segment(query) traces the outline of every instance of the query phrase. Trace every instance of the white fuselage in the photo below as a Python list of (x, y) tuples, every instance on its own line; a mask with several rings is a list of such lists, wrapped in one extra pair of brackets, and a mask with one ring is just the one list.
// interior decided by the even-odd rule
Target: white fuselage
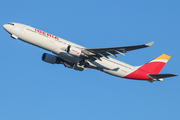
[[(7, 24), (3, 26), (6, 30), (6, 31), (10, 33), (13, 38), (17, 38), (23, 41), (34, 45), (49, 51), (53, 53), (64, 60), (65, 60), (71, 63), (75, 63), (81, 60), (83, 60), (79, 57), (78, 57), (71, 55), (66, 52), (67, 47), (70, 45), (78, 48), (83, 49), (84, 47), (71, 42), (58, 37), (51, 34), (49, 34), (38, 29), (34, 28), (30, 26), (24, 25), (25, 24), (14, 23), (14, 25)], [(98, 60), (96, 60), (93, 62), (91, 63), (90, 61), (89, 63), (91, 67), (89, 68), (93, 68), (107, 73), (118, 77), (124, 77), (129, 74), (138, 69), (137, 68), (130, 65), (117, 60), (109, 57), (109, 59), (104, 57), (101, 58), (102, 61)]]

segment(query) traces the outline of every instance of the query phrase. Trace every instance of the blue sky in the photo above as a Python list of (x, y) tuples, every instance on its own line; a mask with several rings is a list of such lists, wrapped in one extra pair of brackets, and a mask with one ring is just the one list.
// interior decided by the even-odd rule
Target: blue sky
[[(157, 82), (151, 83), (144, 81), (129, 80), (112, 76), (98, 71), (89, 69), (81, 72), (66, 68), (62, 65), (52, 65), (42, 61), (41, 57), (46, 51), (18, 40), (11, 39), (8, 33), (1, 27), (0, 31), (1, 37), (0, 52), (1, 50), (0, 75), (0, 120), (56, 120), (60, 119), (65, 120), (130, 120), (134, 119), (141, 120), (155, 120), (159, 119), (168, 120), (176, 120), (180, 119), (180, 96), (179, 77), (168, 78), (161, 82)], [(179, 69), (180, 19), (180, 1), (178, 0), (124, 0), (93, 0), (89, 1), (79, 0), (68, 0), (64, 1), (60, 0), (33, 0), (29, 1), (19, 0), (1, 0), (0, 9), (0, 13), (1, 17), (0, 22), (1, 26), (9, 22), (16, 22), (30, 25), (37, 28), (65, 39), (89, 48), (122, 46), (131, 45), (142, 44), (154, 41), (155, 43), (152, 47), (128, 52), (125, 57), (119, 54), (117, 59), (132, 65), (141, 65), (164, 53), (173, 56), (160, 73), (174, 73), (180, 75)]]

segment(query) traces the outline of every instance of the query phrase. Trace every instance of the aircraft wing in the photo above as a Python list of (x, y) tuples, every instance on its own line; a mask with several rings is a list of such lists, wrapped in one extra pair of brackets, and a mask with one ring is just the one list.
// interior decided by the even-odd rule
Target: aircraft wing
[(125, 53), (128, 51), (134, 50), (138, 49), (152, 46), (154, 43), (155, 42), (151, 42), (146, 44), (141, 45), (127, 46), (120, 47), (116, 47), (100, 48), (96, 48), (84, 49), (84, 53), (88, 53), (86, 55), (89, 57), (96, 59), (102, 60), (99, 58), (104, 57), (109, 58), (106, 56), (112, 55), (110, 56), (116, 57), (115, 53), (116, 54), (120, 54), (124, 56), (124, 52)]

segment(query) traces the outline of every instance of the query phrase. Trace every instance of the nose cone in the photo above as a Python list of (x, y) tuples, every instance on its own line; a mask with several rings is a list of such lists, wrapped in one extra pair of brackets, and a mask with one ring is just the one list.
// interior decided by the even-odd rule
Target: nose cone
[(8, 24), (4, 24), (3, 27), (9, 34), (11, 30), (11, 26)]
[(3, 27), (6, 31), (7, 30), (8, 24), (4, 24)]
[(3, 27), (8, 33), (11, 33), (12, 31), (12, 26), (8, 24), (4, 24)]

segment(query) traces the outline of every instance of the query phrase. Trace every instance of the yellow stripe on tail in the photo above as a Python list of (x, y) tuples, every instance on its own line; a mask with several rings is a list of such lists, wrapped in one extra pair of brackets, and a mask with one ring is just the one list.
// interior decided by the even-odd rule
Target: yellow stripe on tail
[(161, 55), (153, 60), (161, 60), (159, 59), (164, 60), (168, 60), (172, 57), (171, 56), (164, 54)]

